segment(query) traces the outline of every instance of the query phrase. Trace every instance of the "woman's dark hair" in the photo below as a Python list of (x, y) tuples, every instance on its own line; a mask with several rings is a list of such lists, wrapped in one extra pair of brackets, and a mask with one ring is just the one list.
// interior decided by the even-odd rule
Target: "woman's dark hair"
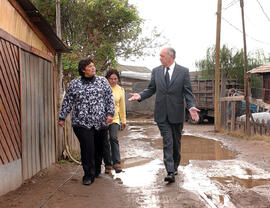
[(121, 86), (121, 81), (119, 72), (115, 69), (111, 68), (109, 68), (105, 76), (107, 80), (108, 78), (109, 80), (109, 77), (113, 74), (115, 74), (118, 78), (118, 82)]
[(84, 77), (84, 72), (81, 70), (84, 70), (88, 64), (89, 66), (90, 63), (94, 63), (94, 61), (92, 59), (88, 58), (86, 59), (84, 59), (80, 60), (79, 64), (78, 65), (78, 71), (80, 76)]

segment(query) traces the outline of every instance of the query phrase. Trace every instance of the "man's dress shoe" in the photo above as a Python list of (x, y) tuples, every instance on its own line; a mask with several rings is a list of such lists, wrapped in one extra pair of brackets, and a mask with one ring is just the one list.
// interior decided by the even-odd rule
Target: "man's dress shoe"
[(168, 174), (165, 178), (164, 181), (171, 183), (175, 182), (175, 178), (174, 173), (171, 172), (169, 173)]

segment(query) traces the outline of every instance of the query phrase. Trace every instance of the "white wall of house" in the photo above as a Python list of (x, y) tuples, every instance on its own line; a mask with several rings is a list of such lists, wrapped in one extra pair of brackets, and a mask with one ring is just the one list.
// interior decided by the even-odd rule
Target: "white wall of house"
[(22, 163), (21, 159), (8, 163), (0, 166), (0, 196), (7, 193), (8, 192), (14, 190), (19, 187), (22, 183), (22, 170), (21, 163)]

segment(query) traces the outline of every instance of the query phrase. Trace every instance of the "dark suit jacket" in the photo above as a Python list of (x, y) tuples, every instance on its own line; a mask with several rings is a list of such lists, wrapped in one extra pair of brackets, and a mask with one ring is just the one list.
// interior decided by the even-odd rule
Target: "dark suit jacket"
[(164, 71), (164, 67), (160, 66), (153, 69), (150, 82), (148, 86), (145, 90), (140, 93), (141, 98), (140, 102), (147, 98), (151, 97), (155, 92), (156, 94), (155, 106), (154, 117), (156, 122), (160, 123), (165, 121), (167, 116), (170, 123), (181, 123), (184, 121), (185, 109), (184, 98), (186, 102), (186, 107), (189, 109), (194, 106), (194, 98), (192, 92), (189, 75), (189, 71), (188, 69), (177, 64), (176, 63), (169, 86), (167, 90), (165, 80)]

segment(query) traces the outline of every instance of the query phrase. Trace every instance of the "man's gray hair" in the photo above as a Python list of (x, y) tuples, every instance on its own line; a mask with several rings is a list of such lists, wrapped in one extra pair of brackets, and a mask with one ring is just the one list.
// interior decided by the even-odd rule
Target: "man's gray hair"
[(172, 48), (168, 48), (167, 52), (169, 56), (172, 56), (175, 60), (176, 55), (176, 51)]

